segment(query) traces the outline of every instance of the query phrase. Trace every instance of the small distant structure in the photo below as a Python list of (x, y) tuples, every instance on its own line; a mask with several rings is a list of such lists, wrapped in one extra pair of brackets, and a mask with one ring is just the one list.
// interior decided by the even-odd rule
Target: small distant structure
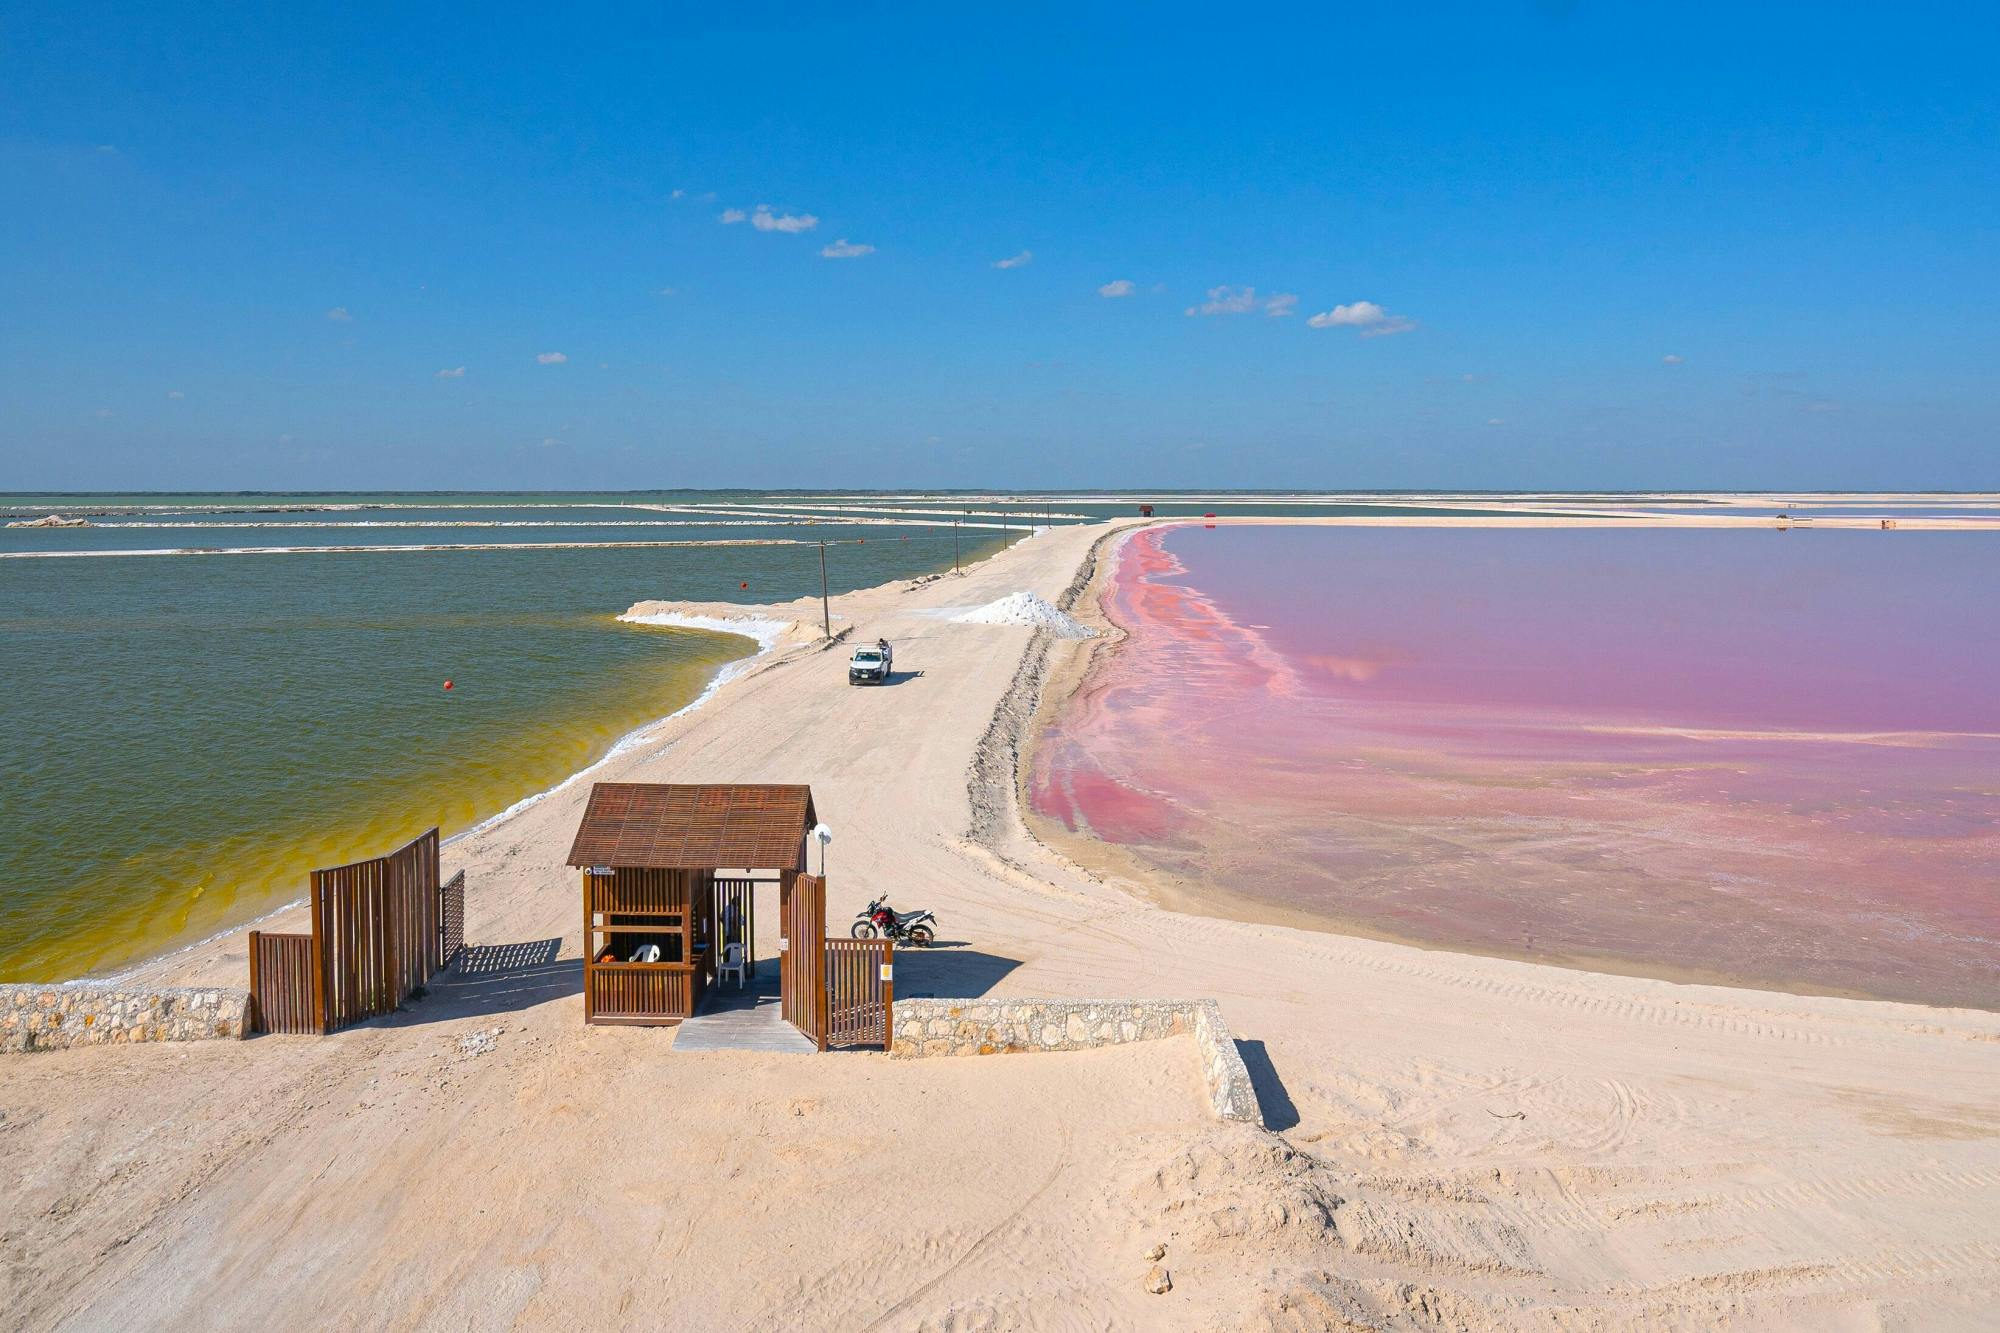
[(1141, 517), (1151, 519), (1154, 515), (1154, 506), (1149, 503), (1143, 503), (1139, 505), (1139, 510)]

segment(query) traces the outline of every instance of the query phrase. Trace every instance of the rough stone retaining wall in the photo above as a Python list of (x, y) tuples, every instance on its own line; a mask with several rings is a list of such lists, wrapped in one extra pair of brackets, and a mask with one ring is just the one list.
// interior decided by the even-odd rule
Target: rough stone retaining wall
[(1194, 1038), (1213, 1111), (1221, 1118), (1261, 1122), (1261, 1108), (1231, 1032), (1215, 1000), (925, 999), (895, 1000), (893, 1056), (904, 1058), (1077, 1050), (1191, 1034)]
[(84, 983), (55, 984), (0, 984), (0, 1052), (36, 1051), (97, 1044), (245, 1038), (248, 990), (228, 988), (172, 988), (134, 990)]

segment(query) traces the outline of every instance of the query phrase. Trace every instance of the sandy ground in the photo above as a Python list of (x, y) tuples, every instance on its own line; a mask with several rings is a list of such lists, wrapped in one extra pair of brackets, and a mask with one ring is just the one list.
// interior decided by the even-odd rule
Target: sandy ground
[[(892, 637), (904, 678), (888, 689), (849, 689), (840, 658), (796, 639), (596, 778), (809, 781), (835, 837), (828, 862), (833, 927), (876, 891), (938, 912), (948, 948), (899, 955), (898, 993), (1217, 996), (1259, 1081), (1269, 1129), (1213, 1122), (1180, 1041), (1088, 1054), (904, 1063), (878, 1055), (676, 1055), (670, 1031), (582, 1026), (577, 883), (562, 862), (586, 792), (581, 783), (446, 851), (469, 874), (469, 938), (502, 965), (451, 980), (401, 1014), (327, 1037), (9, 1056), (0, 1067), (0, 1325), (18, 1328), (656, 1326), (703, 1328), (1992, 1328), (2000, 1287), (2000, 1016), (1606, 976), (1170, 911), (1078, 868), (1027, 835), (1002, 774), (1045, 670), (1060, 682), (1088, 645), (1054, 644), (1045, 663), (1024, 628), (950, 624), (941, 613), (1023, 589), (1060, 597), (1104, 528), (1058, 529), (955, 577), (849, 595), (835, 609), (865, 637)], [(175, 979), (242, 983), (243, 944), (233, 937), (153, 969)], [(1147, 1294), (1145, 1250), (1165, 1243), (1173, 1291)]]

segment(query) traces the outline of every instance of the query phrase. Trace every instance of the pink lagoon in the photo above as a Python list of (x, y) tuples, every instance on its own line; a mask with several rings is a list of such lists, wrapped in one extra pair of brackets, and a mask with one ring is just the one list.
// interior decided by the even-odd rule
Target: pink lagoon
[(1032, 808), (1044, 828), (1119, 845), (1179, 898), (1218, 911), (1607, 970), (1992, 1009), (2000, 998), (2000, 533), (1746, 530), (1426, 529), (1247, 524), (1150, 528), (1125, 539), (1106, 581), (1102, 607), (1126, 637), (1102, 655), (1039, 742), (1030, 776)]

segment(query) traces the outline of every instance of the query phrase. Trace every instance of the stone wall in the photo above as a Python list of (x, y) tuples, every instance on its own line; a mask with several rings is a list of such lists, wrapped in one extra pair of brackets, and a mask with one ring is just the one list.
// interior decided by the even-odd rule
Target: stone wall
[(173, 988), (130, 990), (109, 986), (74, 982), (58, 984), (0, 984), (0, 1052), (36, 1051), (97, 1044), (228, 1039), (246, 1037), (247, 990), (228, 988)]
[(1215, 1000), (933, 999), (895, 1000), (893, 1055), (899, 1058), (1001, 1054), (1088, 1049), (1188, 1034), (1194, 1038), (1212, 1108), (1220, 1118), (1261, 1122), (1261, 1110), (1247, 1070)]

